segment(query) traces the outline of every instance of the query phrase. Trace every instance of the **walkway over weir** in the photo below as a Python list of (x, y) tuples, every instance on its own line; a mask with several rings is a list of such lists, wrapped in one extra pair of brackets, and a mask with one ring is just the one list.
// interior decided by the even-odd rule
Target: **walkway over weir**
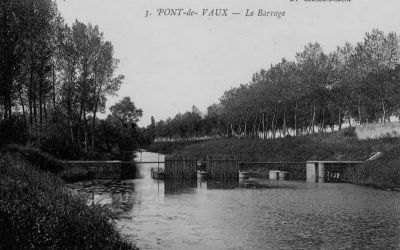
[(315, 182), (319, 183), (330, 182), (339, 182), (343, 181), (343, 178), (345, 170), (350, 167), (353, 167), (358, 164), (363, 163), (363, 161), (306, 161), (306, 178), (307, 182)]

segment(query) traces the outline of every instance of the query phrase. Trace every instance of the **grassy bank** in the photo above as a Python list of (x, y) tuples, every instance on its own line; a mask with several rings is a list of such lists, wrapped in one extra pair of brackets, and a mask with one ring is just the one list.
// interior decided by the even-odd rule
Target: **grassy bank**
[(182, 142), (164, 142), (154, 143), (150, 145), (145, 147), (145, 149), (151, 152), (156, 152), (164, 154), (174, 154), (175, 152), (179, 152), (183, 150), (187, 147), (191, 145), (194, 145), (204, 143), (204, 141), (198, 141), (184, 142), (180, 141)]
[(88, 171), (79, 169), (75, 169), (75, 171), (65, 171), (66, 166), (62, 161), (58, 159), (47, 153), (35, 148), (31, 147), (24, 146), (19, 144), (8, 144), (0, 147), (0, 154), (4, 154), (8, 153), (17, 154), (25, 161), (39, 170), (49, 172), (57, 175), (63, 180), (68, 183), (80, 181), (93, 179), (92, 174)]
[[(265, 140), (257, 139), (236, 139), (216, 140), (183, 145), (164, 144), (163, 147), (169, 147), (168, 151), (174, 154), (185, 155), (196, 158), (203, 159), (208, 155), (235, 155), (242, 161), (296, 161), (319, 160), (364, 160), (368, 158), (371, 153), (379, 151), (383, 152), (390, 151), (400, 145), (400, 139), (396, 138), (385, 138), (377, 140), (358, 140), (353, 130), (346, 129), (339, 132), (328, 134), (322, 134), (276, 139)], [(160, 144), (159, 148), (163, 148)]]
[[(322, 134), (269, 140), (251, 139), (236, 139), (218, 140), (194, 143), (195, 144), (185, 144), (162, 143), (152, 146), (153, 149), (161, 148), (166, 153), (184, 155), (199, 159), (204, 159), (209, 155), (236, 155), (240, 161), (268, 161), (279, 162), (283, 161), (298, 162), (302, 162), (310, 160), (365, 160), (374, 152), (383, 152), (385, 156), (380, 159), (357, 167), (356, 175), (351, 177), (350, 181), (358, 184), (373, 186), (381, 188), (394, 187), (400, 187), (400, 171), (400, 155), (400, 138), (386, 138), (371, 140), (358, 140), (353, 129), (346, 129), (339, 132), (328, 134)], [(294, 172), (294, 179), (305, 179), (305, 168), (297, 166), (279, 166), (280, 169)]]
[[(27, 162), (26, 156), (16, 153), (3, 153), (0, 158), (0, 215), (0, 249), (135, 249), (134, 245), (127, 241), (116, 228), (114, 221), (115, 215), (104, 206), (96, 205), (87, 206), (85, 200), (67, 193), (63, 188), (63, 180), (54, 174), (40, 170), (44, 165), (35, 166)], [(49, 167), (57, 172), (57, 167)]]
[(369, 161), (357, 166), (354, 173), (348, 173), (348, 180), (353, 183), (361, 185), (369, 186), (381, 189), (398, 190), (400, 191), (400, 146), (398, 146), (391, 150), (384, 152), (383, 156), (374, 161)]

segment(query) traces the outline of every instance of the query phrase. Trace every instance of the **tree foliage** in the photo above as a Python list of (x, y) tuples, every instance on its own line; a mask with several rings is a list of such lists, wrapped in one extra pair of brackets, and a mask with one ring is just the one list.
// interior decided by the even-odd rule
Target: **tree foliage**
[(387, 34), (379, 30), (375, 29), (365, 35), (364, 40), (354, 45), (348, 43), (327, 54), (319, 43), (308, 43), (301, 52), (296, 53), (295, 61), (289, 61), (285, 59), (267, 69), (262, 69), (254, 74), (250, 82), (231, 89), (225, 92), (217, 104), (209, 106), (205, 115), (187, 130), (185, 125), (193, 121), (189, 117), (190, 112), (185, 116), (178, 114), (172, 119), (157, 122), (156, 129), (156, 137), (160, 140), (178, 140), (196, 137), (207, 138), (218, 137), (274, 138), (278, 136), (292, 136), (308, 133), (324, 132), (328, 130), (340, 130), (344, 124), (351, 127), (355, 123), (388, 122), (391, 117), (399, 115), (400, 100), (398, 95), (400, 80), (400, 55), (399, 38), (397, 34), (392, 32)]
[[(2, 143), (14, 142), (15, 138), (8, 134), (22, 134), (25, 141), (51, 151), (61, 157), (80, 158), (97, 152), (101, 154), (102, 146), (95, 144), (101, 141), (99, 136), (106, 133), (100, 129), (108, 127), (99, 123), (98, 114), (105, 111), (107, 98), (116, 94), (122, 84), (124, 77), (115, 73), (119, 62), (114, 56), (114, 47), (110, 41), (106, 41), (98, 26), (82, 23), (77, 20), (70, 26), (65, 24), (53, 0), (5, 0), (0, 2), (0, 122), (4, 124), (14, 124), (1, 133), (3, 138)], [(128, 115), (130, 126), (136, 128), (135, 124), (141, 116), (142, 110), (134, 108), (137, 113)], [(130, 98), (124, 98), (122, 105), (130, 104)], [(106, 119), (110, 126), (115, 125), (111, 120)]]

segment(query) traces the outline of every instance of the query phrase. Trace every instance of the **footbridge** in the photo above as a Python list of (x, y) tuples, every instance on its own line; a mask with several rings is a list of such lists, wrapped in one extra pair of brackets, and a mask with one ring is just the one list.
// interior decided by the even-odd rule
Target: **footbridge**
[(362, 161), (306, 161), (306, 178), (307, 182), (325, 183), (326, 182), (342, 182), (346, 169), (350, 168), (354, 168), (354, 166), (364, 162)]
[(344, 181), (343, 177), (346, 170), (350, 168), (355, 172), (355, 166), (359, 164), (363, 163), (367, 161), (372, 161), (382, 156), (382, 152), (374, 152), (366, 161), (306, 161), (306, 178), (307, 182), (315, 182), (319, 183), (332, 182), (340, 182)]

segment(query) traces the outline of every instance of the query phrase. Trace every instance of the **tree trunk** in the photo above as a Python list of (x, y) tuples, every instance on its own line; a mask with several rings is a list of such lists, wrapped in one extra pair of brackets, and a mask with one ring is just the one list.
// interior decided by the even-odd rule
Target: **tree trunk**
[(71, 97), (69, 92), (67, 95), (67, 118), (69, 125), (71, 140), (72, 144), (74, 144), (74, 141), (73, 126), (71, 114), (71, 101), (70, 99)]
[(19, 87), (18, 92), (19, 97), (21, 108), (22, 106), (22, 108), (23, 115), (25, 126), (27, 122), (26, 118), (26, 114), (25, 107), (22, 95), (22, 91)]
[(262, 139), (265, 139), (265, 113), (263, 113), (262, 120), (262, 130), (263, 128), (262, 133)]
[(359, 97), (358, 100), (358, 105), (357, 103), (358, 110), (359, 120), (359, 124), (362, 124), (361, 108), (361, 97)]
[(382, 117), (383, 123), (386, 123), (386, 112), (385, 101), (383, 97), (382, 100), (382, 110), (383, 114)]
[(247, 138), (248, 137), (247, 128), (247, 117), (245, 121), (244, 132), (244, 137)]
[(48, 117), (46, 103), (46, 97), (44, 97), (43, 110), (44, 112), (45, 124), (49, 123), (48, 122)]
[(316, 105), (315, 101), (316, 103), (315, 98), (313, 102), (313, 107), (312, 120), (311, 124), (312, 128), (311, 128), (312, 130), (313, 135), (315, 132), (315, 123), (316, 109)]
[(298, 134), (297, 123), (297, 117), (298, 103), (296, 99), (295, 111), (294, 114), (295, 130), (295, 136), (299, 135)]
[(95, 126), (96, 120), (97, 108), (96, 106), (93, 113), (92, 122), (92, 132), (91, 137), (92, 141), (91, 146), (93, 150), (95, 146)]
[(43, 84), (42, 80), (43, 82), (43, 78), (42, 75), (39, 79), (39, 121), (41, 126), (43, 123), (43, 113), (42, 108), (43, 102), (42, 98), (43, 100)]
[(257, 128), (257, 133), (256, 131), (257, 135), (258, 140), (260, 137), (260, 128), (262, 125), (263, 119), (264, 118), (260, 116), (260, 117)]
[(84, 136), (84, 150), (87, 151), (88, 149), (88, 135), (87, 126), (86, 111), (87, 110), (83, 109), (83, 116), (84, 124), (83, 122)]
[(56, 113), (56, 78), (55, 63), (53, 63), (52, 81), (53, 93), (53, 105), (54, 113)]
[(31, 126), (33, 123), (33, 106), (32, 99), (31, 97), (27, 97), (29, 98), (29, 120)]
[(272, 136), (275, 140), (276, 133), (276, 131), (275, 128), (276, 130), (275, 125), (275, 117), (276, 115), (274, 111), (273, 118), (271, 124), (272, 134)]
[(322, 122), (321, 128), (323, 133), (325, 133), (325, 107), (323, 107)]
[(256, 132), (257, 120), (258, 116), (257, 113), (253, 122), (253, 131), (252, 135), (253, 133), (252, 137), (255, 138), (256, 138)]
[(34, 96), (33, 89), (33, 63), (31, 63), (30, 72), (30, 76), (28, 90), (29, 108), (29, 116), (30, 125), (34, 124), (33, 123), (33, 94)]
[(36, 125), (37, 123), (37, 106), (36, 97), (34, 97), (33, 104), (34, 117), (34, 121)]
[(285, 137), (287, 135), (287, 131), (286, 118), (286, 105), (284, 108), (283, 126), (283, 133)]

